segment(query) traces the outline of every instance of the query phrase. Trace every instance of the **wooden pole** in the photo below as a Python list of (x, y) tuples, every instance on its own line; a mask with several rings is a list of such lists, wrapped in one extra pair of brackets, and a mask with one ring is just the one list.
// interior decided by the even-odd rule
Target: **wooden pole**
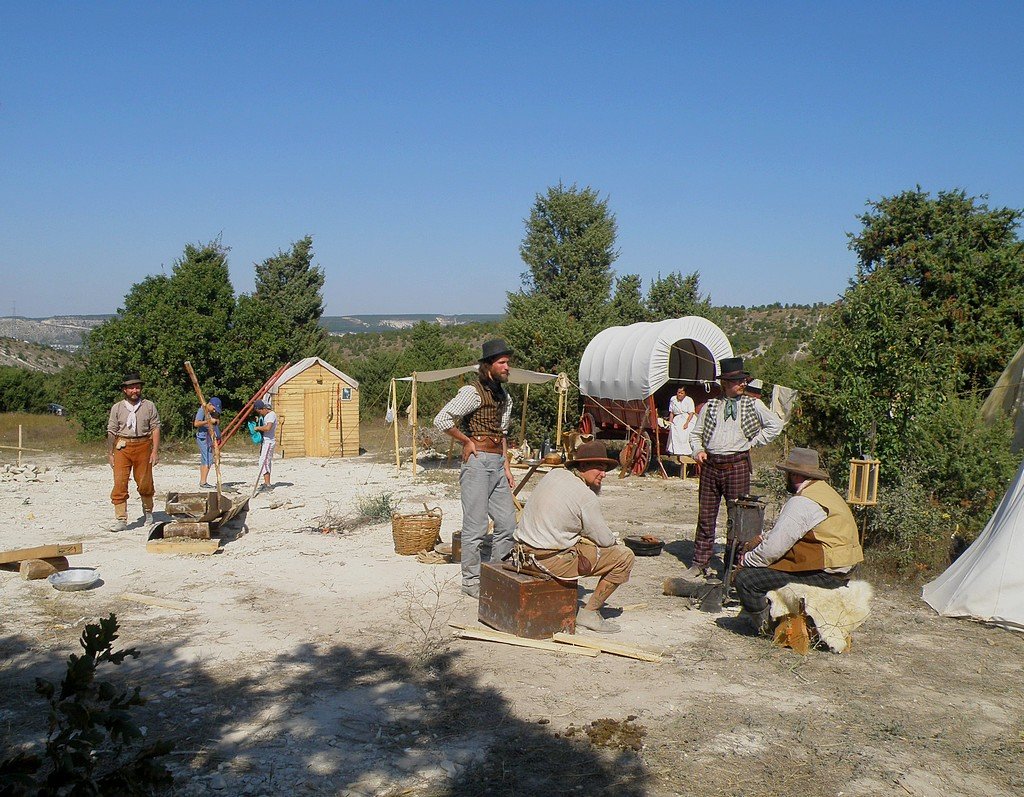
[(657, 411), (653, 395), (648, 397), (650, 418), (650, 422), (654, 438), (656, 457), (661, 475), (663, 479), (667, 479), (668, 477), (661, 459), (660, 438), (660, 429), (657, 422), (658, 418)]
[(213, 422), (206, 410), (206, 402), (191, 363), (186, 360), (184, 366), (189, 376), (197, 396), (204, 410), (204, 414), (206, 418), (206, 424), (214, 454), (215, 469), (218, 498), (222, 492), (222, 486), (220, 464), (220, 447), (217, 442)]
[(418, 431), (417, 408), (417, 374), (413, 371), (412, 378), (412, 386), (410, 412), (410, 419), (412, 427), (411, 470), (414, 478), (416, 474), (417, 460), (417, 443)]
[(401, 465), (400, 461), (399, 442), (398, 419), (397, 388), (396, 380), (392, 377), (391, 384), (391, 396), (392, 418), (395, 459), (396, 473), (400, 471)]
[(566, 398), (566, 392), (561, 386), (561, 380), (556, 381), (558, 393), (558, 405), (556, 427), (556, 439), (555, 443), (556, 449), (561, 449), (561, 441), (563, 418), (565, 410)]
[(18, 467), (21, 467), (22, 461), (22, 426), (23, 425), (19, 424), (18, 429), (18, 446), (17, 463)]
[(526, 438), (526, 429), (527, 409), (530, 385), (527, 382), (524, 387), (524, 393), (523, 406), (521, 420), (521, 424), (520, 445)]

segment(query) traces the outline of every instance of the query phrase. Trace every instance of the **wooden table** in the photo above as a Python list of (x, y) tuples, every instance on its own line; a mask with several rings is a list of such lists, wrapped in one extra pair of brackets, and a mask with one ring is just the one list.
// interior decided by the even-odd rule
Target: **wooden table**
[(527, 473), (518, 482), (513, 490), (514, 499), (530, 479), (535, 472), (546, 473), (553, 469), (565, 467), (563, 463), (555, 464), (544, 463), (542, 460), (529, 460), (519, 463), (511, 463), (510, 468), (520, 470), (526, 469)]

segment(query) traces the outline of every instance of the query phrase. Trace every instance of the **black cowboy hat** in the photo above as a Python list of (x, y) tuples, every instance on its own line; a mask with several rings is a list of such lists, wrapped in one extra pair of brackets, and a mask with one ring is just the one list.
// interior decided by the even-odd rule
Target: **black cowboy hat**
[(139, 373), (137, 372), (129, 372), (124, 375), (123, 380), (120, 386), (123, 388), (134, 385), (140, 385), (143, 383)]
[(490, 362), (502, 356), (508, 355), (510, 356), (514, 353), (508, 346), (505, 340), (500, 338), (487, 341), (482, 345), (482, 355), (479, 362)]
[(577, 448), (574, 457), (566, 463), (565, 468), (573, 467), (584, 470), (592, 468), (600, 468), (606, 471), (610, 471), (619, 466), (618, 461), (608, 457), (606, 448), (604, 443), (596, 440), (584, 443)]
[(748, 378), (752, 375), (745, 371), (742, 357), (731, 357), (719, 360), (719, 379), (739, 380)]
[(787, 460), (776, 465), (776, 468), (785, 472), (798, 474), (812, 479), (829, 480), (829, 474), (824, 470), (820, 468), (819, 454), (815, 449), (794, 447), (791, 451)]

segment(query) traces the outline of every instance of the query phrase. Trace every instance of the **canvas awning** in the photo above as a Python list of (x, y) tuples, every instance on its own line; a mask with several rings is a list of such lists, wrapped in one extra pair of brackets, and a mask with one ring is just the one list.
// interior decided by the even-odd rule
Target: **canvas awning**
[[(415, 380), (419, 382), (437, 382), (457, 377), (466, 374), (477, 372), (479, 365), (473, 365), (441, 370), (416, 372)], [(509, 372), (509, 382), (515, 384), (543, 384), (557, 379), (558, 375), (515, 368), (511, 368)], [(396, 378), (396, 381), (413, 381), (413, 376)]]
[(651, 323), (645, 322), (605, 329), (593, 338), (584, 352), (579, 371), (579, 383), (582, 394), (590, 397), (619, 400), (646, 399), (670, 380), (682, 382), (712, 382), (717, 377), (717, 361), (734, 355), (731, 344), (723, 331), (711, 321), (696, 315)]

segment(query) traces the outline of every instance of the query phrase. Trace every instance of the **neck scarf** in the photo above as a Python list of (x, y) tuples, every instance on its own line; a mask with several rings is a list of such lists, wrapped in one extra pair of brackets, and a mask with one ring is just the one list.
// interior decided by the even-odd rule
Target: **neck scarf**
[(128, 417), (125, 425), (127, 430), (131, 431), (133, 434), (137, 434), (137, 413), (142, 404), (141, 399), (137, 404), (133, 404), (126, 399), (123, 402), (128, 412)]
[(733, 419), (737, 419), (737, 410), (738, 400), (734, 398), (725, 399), (725, 404), (723, 416), (725, 420)]

